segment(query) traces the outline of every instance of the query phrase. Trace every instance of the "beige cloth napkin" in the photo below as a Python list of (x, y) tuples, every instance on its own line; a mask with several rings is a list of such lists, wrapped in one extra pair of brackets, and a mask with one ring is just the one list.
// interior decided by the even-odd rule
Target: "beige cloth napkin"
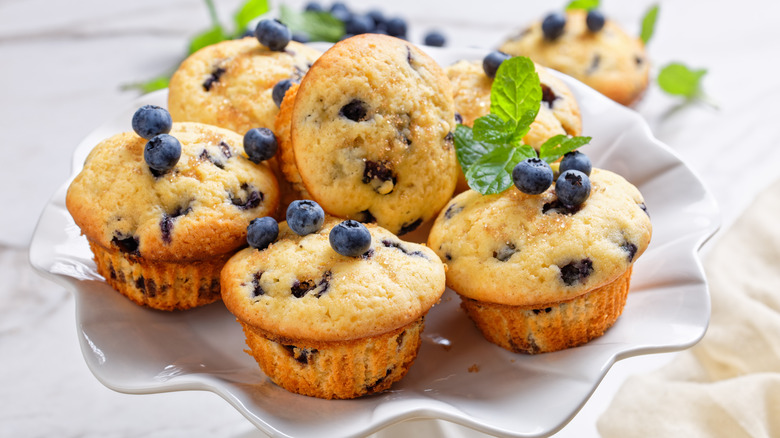
[(780, 437), (780, 192), (780, 179), (760, 195), (733, 226), (722, 235), (704, 261), (712, 298), (712, 317), (706, 334), (698, 344), (678, 356), (665, 367), (646, 375), (634, 376), (626, 380), (597, 424), (599, 432), (604, 438), (621, 437)]

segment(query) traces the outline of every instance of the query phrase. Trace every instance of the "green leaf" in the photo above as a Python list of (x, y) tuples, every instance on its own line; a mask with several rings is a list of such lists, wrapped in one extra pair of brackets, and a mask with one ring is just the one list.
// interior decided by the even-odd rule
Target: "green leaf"
[(236, 30), (236, 36), (243, 34), (247, 29), (250, 22), (259, 16), (268, 12), (270, 8), (267, 0), (247, 0), (237, 12), (234, 16), (234, 22)]
[[(540, 82), (533, 63), (528, 57), (513, 57), (503, 62), (498, 69), (491, 90), (491, 105), (490, 112), (507, 121), (512, 121), (516, 129), (527, 127), (520, 125), (520, 121), (530, 125), (538, 112), (542, 96)], [(534, 115), (528, 123), (529, 112)]]
[(578, 10), (576, 9), (584, 10), (588, 10), (597, 9), (599, 6), (599, 0), (573, 0), (564, 8), (567, 10)]
[(216, 26), (195, 36), (191, 42), (188, 50), (188, 54), (192, 54), (202, 48), (222, 41), (226, 40), (227, 38), (221, 26)]
[(163, 89), (168, 87), (169, 82), (170, 78), (170, 74), (165, 74), (167, 75), (162, 75), (144, 82), (133, 83), (129, 84), (122, 85), (122, 90), (137, 90), (144, 94), (152, 92), (158, 90)]
[(659, 5), (655, 4), (647, 11), (642, 20), (640, 38), (646, 46), (652, 37), (654, 32), (658, 14), (659, 12)]
[(528, 149), (533, 157), (537, 156), (531, 147), (527, 146), (523, 148), (517, 148), (510, 145), (498, 146), (486, 154), (480, 157), (469, 169), (466, 174), (466, 178), (470, 187), (484, 195), (501, 193), (513, 185), (512, 176), (511, 174), (514, 167), (521, 161), (528, 157)]
[(340, 40), (345, 33), (344, 23), (331, 15), (330, 13), (309, 11), (298, 12), (285, 5), (280, 5), (280, 20), (294, 33), (303, 33), (309, 36), (311, 41), (319, 41), (336, 42)]
[(694, 98), (701, 94), (701, 79), (707, 73), (706, 69), (693, 70), (680, 63), (670, 63), (661, 69), (657, 78), (658, 83), (662, 90), (670, 94), (675, 95), (683, 96), (687, 98)]
[(514, 137), (515, 125), (512, 121), (505, 121), (495, 114), (489, 114), (479, 118), (474, 121), (472, 133), (474, 140), (499, 145), (509, 144), (516, 141)]
[(465, 174), (472, 165), (475, 162), (482, 156), (490, 151), (495, 146), (482, 143), (473, 139), (472, 129), (463, 125), (457, 125), (454, 134), (454, 142), (456, 151), (456, 155), (461, 168)]
[(552, 163), (567, 153), (575, 150), (587, 144), (591, 141), (591, 137), (580, 136), (570, 137), (566, 135), (560, 134), (550, 138), (541, 145), (539, 157), (548, 163)]

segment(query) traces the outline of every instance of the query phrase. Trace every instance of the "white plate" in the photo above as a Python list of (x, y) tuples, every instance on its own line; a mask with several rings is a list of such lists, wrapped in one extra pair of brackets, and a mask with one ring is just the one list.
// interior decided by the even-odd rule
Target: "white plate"
[[(76, 321), (84, 358), (95, 376), (107, 387), (126, 393), (154, 393), (179, 390), (208, 390), (220, 395), (265, 433), (278, 436), (313, 437), (341, 437), (365, 435), (401, 420), (415, 418), (440, 418), (492, 434), (506, 436), (543, 436), (553, 433), (567, 423), (583, 405), (615, 361), (635, 355), (681, 350), (695, 344), (704, 334), (710, 314), (708, 290), (698, 257), (698, 249), (718, 228), (718, 212), (712, 196), (677, 155), (654, 138), (641, 117), (633, 111), (616, 104), (571, 78), (562, 76), (580, 101), (585, 133), (594, 139), (585, 149), (595, 165), (621, 174), (642, 190), (654, 227), (651, 246), (635, 264), (629, 297), (623, 315), (604, 336), (578, 348), (535, 356), (513, 354), (485, 341), (460, 309), (458, 298), (448, 289), (441, 303), (433, 308), (427, 317), (423, 344), (409, 374), (387, 392), (355, 400), (330, 401), (291, 394), (270, 382), (246, 352), (243, 333), (232, 315), (219, 303), (185, 312), (166, 313), (139, 307), (111, 289), (96, 272), (88, 246), (63, 205), (67, 183), (59, 189), (42, 214), (31, 245), (30, 260), (35, 267), (76, 293)], [(165, 105), (165, 91), (145, 96), (87, 137), (74, 153), (74, 173), (78, 171), (88, 151), (101, 139), (128, 129), (135, 108), (146, 103)], [(443, 66), (459, 59), (481, 59), (485, 52), (476, 50), (428, 50)]]

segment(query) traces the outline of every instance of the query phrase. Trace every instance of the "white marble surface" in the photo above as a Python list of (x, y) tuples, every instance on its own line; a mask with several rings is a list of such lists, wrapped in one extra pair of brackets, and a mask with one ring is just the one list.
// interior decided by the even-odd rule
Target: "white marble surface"
[[(27, 246), (37, 218), (50, 195), (69, 176), (71, 152), (84, 136), (119, 108), (129, 105), (138, 94), (122, 90), (120, 85), (142, 80), (166, 71), (181, 58), (188, 38), (209, 25), (204, 3), (196, 0), (113, 2), (94, 0), (0, 0), (0, 129), (4, 159), (0, 161), (0, 204), (5, 207), (0, 215), (0, 406), (0, 436), (259, 436), (258, 432), (224, 401), (212, 393), (194, 392), (133, 396), (111, 392), (94, 379), (83, 362), (77, 341), (72, 294), (36, 275), (27, 262)], [(735, 4), (697, 0), (663, 1), (657, 31), (648, 51), (657, 66), (673, 60), (709, 70), (704, 87), (720, 108), (697, 104), (682, 106), (653, 86), (637, 109), (647, 119), (655, 135), (676, 150), (703, 179), (721, 205), (724, 227), (728, 227), (759, 191), (778, 178), (780, 131), (775, 100), (780, 97), (778, 46), (780, 31), (773, 22), (780, 9), (775, 2), (748, 0)], [(493, 47), (516, 28), (559, 5), (518, 1), (509, 6), (498, 0), (474, 2), (398, 0), (389, 5), (379, 1), (353, 2), (356, 10), (378, 6), (387, 13), (409, 18), (411, 40), (418, 43), (425, 29), (440, 28), (449, 36), (451, 46)], [(671, 355), (642, 356), (617, 363), (583, 409), (557, 436), (597, 436), (594, 423), (626, 376), (658, 367)], [(473, 433), (452, 424), (417, 421), (391, 427), (383, 435), (454, 436)], [(606, 0), (601, 8), (635, 33), (640, 17), (652, 1), (624, 2)], [(216, 1), (219, 13), (226, 22), (240, 2), (236, 0)], [(295, 8), (304, 2), (287, 2)]]

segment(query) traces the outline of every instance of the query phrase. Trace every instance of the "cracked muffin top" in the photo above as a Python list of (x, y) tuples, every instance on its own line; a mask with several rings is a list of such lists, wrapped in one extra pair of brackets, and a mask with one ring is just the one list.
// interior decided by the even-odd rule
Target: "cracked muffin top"
[(303, 79), (297, 91), (291, 119), (291, 136), (296, 166), (306, 191), (330, 214), (340, 217), (375, 223), (397, 234), (409, 232), (426, 220), (434, 217), (454, 192), (458, 168), (452, 136), (455, 125), (451, 86), (441, 67), (430, 57), (408, 42), (384, 35), (363, 34), (338, 42), (317, 60)]
[(222, 271), (221, 279), (223, 300), (226, 306), (240, 321), (277, 338), (328, 341), (344, 341), (382, 334), (406, 325), (423, 316), (439, 299), (445, 288), (444, 266), (434, 252), (423, 245), (403, 241), (385, 229), (372, 224), (366, 225), (371, 235), (371, 247), (359, 257), (340, 256), (330, 245), (329, 236), (331, 229), (342, 221), (328, 216), (319, 231), (302, 236), (292, 231), (285, 222), (280, 223), (278, 239), (264, 250), (249, 248), (240, 251), (229, 260)]
[(172, 77), (169, 85), (168, 108), (174, 121), (181, 122), (188, 121), (204, 123), (230, 129), (242, 135), (250, 129), (261, 127), (273, 129), (278, 108), (272, 99), (273, 85), (284, 79), (299, 80), (322, 52), (296, 42), (290, 42), (284, 51), (273, 51), (262, 45), (253, 36), (241, 39), (224, 41), (204, 48), (189, 56), (180, 66)]
[(143, 158), (146, 140), (131, 132), (118, 134), (101, 142), (89, 153), (83, 168), (70, 185), (66, 199), (67, 207), (83, 234), (102, 247), (161, 261), (196, 261), (233, 251), (246, 244), (246, 227), (253, 218), (273, 214), (279, 203), (277, 180), (266, 163), (255, 164), (248, 159), (243, 149), (243, 138), (232, 131), (197, 123), (174, 123), (170, 134), (181, 143), (181, 156), (174, 168), (156, 177)]
[(650, 242), (652, 228), (641, 193), (622, 177), (606, 170), (594, 169), (589, 177), (592, 187), (589, 198), (572, 210), (558, 202), (553, 185), (541, 195), (527, 195), (513, 187), (497, 195), (485, 195), (469, 190), (455, 197), (437, 218), (428, 239), (428, 244), (448, 266), (447, 285), (460, 294), (476, 300), (509, 305), (529, 305), (570, 300), (612, 281), (625, 272), (645, 250)]

